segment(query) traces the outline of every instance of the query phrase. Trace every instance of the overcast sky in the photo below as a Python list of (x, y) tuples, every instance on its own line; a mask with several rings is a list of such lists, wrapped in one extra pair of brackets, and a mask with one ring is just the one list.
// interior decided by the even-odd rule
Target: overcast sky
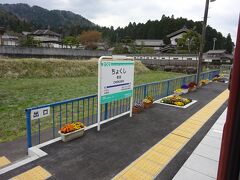
[[(183, 17), (197, 21), (199, 21), (203, 19), (205, 0), (35, 0), (0, 0), (1, 3), (26, 3), (30, 5), (37, 5), (50, 10), (55, 9), (68, 10), (81, 15), (85, 17), (95, 23), (102, 26), (109, 26), (113, 25), (115, 28), (119, 26), (123, 27), (129, 24), (129, 22), (145, 22), (150, 19), (153, 20), (160, 20), (162, 15), (164, 14), (168, 16), (174, 15), (176, 17)], [(210, 25), (218, 31), (222, 32), (225, 36), (230, 32), (233, 40), (235, 44), (238, 20), (240, 8), (240, 0), (217, 0), (214, 2), (210, 3), (208, 24)]]

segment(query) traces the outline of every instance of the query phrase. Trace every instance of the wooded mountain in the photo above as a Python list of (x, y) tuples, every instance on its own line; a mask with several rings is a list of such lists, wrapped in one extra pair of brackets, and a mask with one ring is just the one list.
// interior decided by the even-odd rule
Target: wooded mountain
[[(28, 23), (31, 28), (34, 29), (45, 29), (49, 27), (53, 30), (58, 32), (61, 33), (67, 33), (67, 34), (71, 33), (72, 29), (75, 28), (88, 28), (93, 27), (96, 25), (95, 24), (80, 15), (76, 14), (73, 13), (69, 11), (59, 10), (48, 10), (38, 6), (32, 6), (32, 7), (27, 4), (24, 4), (20, 3), (18, 4), (0, 4), (0, 9), (2, 12), (5, 11), (5, 18), (6, 16), (13, 17), (13, 15), (15, 20), (14, 21), (12, 17), (10, 23), (9, 21), (9, 25), (11, 28), (11, 24), (16, 24), (16, 27), (17, 26), (23, 22)], [(18, 31), (21, 31), (21, 28), (19, 28)], [(17, 17), (19, 21), (16, 20), (16, 16)], [(26, 30), (28, 29), (27, 27)]]
[(32, 27), (32, 25), (31, 24), (26, 22), (27, 21), (22, 21), (18, 19), (19, 18), (14, 15), (4, 10), (0, 9), (0, 26), (6, 27), (7, 29), (15, 32), (30, 31), (31, 31)]
[[(160, 20), (151, 21), (151, 19), (145, 23), (139, 23), (137, 24), (134, 22), (123, 28), (117, 28), (115, 31), (113, 27), (108, 28), (96, 25), (87, 19), (81, 16), (82, 15), (75, 14), (69, 11), (59, 10), (49, 10), (42, 8), (38, 6), (30, 6), (26, 4), (18, 3), (20, 4), (0, 4), (0, 26), (7, 27), (7, 30), (18, 32), (26, 31), (30, 31), (38, 29), (44, 29), (49, 28), (54, 31), (64, 36), (77, 36), (84, 30), (97, 30), (102, 32), (104, 40), (112, 44), (112, 43), (138, 39), (163, 39), (166, 45), (170, 42), (167, 36), (169, 34), (180, 29), (185, 25), (188, 29), (192, 29), (196, 31), (201, 34), (202, 23), (199, 21), (195, 22), (191, 20), (184, 18), (174, 18), (173, 14), (171, 17), (163, 15)], [(227, 49), (231, 53), (233, 44), (231, 39), (231, 35), (229, 33), (226, 39), (221, 33), (209, 26), (208, 25), (206, 32), (206, 41), (204, 51), (212, 49), (213, 45), (213, 38), (217, 38), (215, 49)]]

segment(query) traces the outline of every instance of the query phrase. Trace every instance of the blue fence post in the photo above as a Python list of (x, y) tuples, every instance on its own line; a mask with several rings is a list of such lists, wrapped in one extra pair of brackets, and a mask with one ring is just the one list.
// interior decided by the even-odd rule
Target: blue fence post
[(27, 133), (26, 131), (27, 139), (27, 144), (28, 148), (32, 147), (32, 143), (31, 130), (31, 116), (30, 118), (31, 114), (31, 110), (30, 109), (26, 109), (25, 111), (26, 117), (26, 129)]
[(169, 79), (167, 82), (167, 95), (169, 95), (170, 83)]
[(144, 85), (144, 97), (143, 97), (144, 99), (147, 95), (147, 85)]
[(107, 119), (108, 113), (108, 103), (106, 103), (105, 106), (104, 119)]
[(186, 82), (186, 78), (185, 76), (182, 80), (182, 84), (183, 86)]

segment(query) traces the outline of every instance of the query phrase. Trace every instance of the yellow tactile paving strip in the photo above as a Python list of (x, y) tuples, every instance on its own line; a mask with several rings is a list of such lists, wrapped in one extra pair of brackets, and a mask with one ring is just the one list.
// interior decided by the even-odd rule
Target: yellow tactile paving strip
[(5, 156), (1, 156), (3, 157), (0, 157), (0, 168), (7, 165), (11, 163)]
[(145, 153), (128, 166), (113, 178), (114, 180), (120, 179), (131, 180), (150, 179), (154, 179), (163, 169), (175, 156), (186, 144), (198, 131), (208, 120), (223, 104), (227, 100), (230, 92), (226, 90), (218, 96), (197, 112), (178, 127), (169, 134), (163, 139), (151, 148)]
[(50, 173), (40, 166), (36, 166), (36, 167), (29, 170), (19, 175), (12, 178), (11, 180), (34, 180), (32, 179), (37, 180), (45, 180), (52, 176), (51, 175)]

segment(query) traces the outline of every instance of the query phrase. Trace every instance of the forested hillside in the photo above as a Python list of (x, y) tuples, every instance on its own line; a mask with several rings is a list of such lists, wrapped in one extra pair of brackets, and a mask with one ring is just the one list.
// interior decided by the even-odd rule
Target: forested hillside
[[(110, 29), (106, 28), (102, 28), (103, 32), (103, 35), (107, 37), (112, 41), (110, 42), (120, 41), (123, 39), (163, 39), (166, 45), (167, 44), (169, 43), (169, 38), (168, 40), (167, 35), (186, 26), (187, 28), (192, 29), (196, 31), (200, 34), (201, 34), (202, 28), (201, 22), (195, 22), (191, 20), (189, 20), (185, 18), (178, 18), (170, 17), (163, 15), (161, 19), (160, 20), (150, 21), (150, 20), (145, 23), (140, 23), (136, 24), (135, 22), (131, 23), (127, 26), (123, 28), (117, 28), (115, 31), (112, 26)], [(217, 38), (215, 49), (226, 49), (230, 46), (231, 48), (232, 44), (231, 36), (229, 33), (227, 37), (223, 36), (221, 32), (219, 32), (215, 29), (209, 26), (207, 26), (206, 34), (206, 38), (205, 51), (212, 49), (213, 45), (213, 38)]]
[[(76, 14), (73, 13), (69, 11), (57, 10), (48, 10), (38, 6), (32, 6), (32, 7), (26, 4), (18, 3), (20, 4), (0, 4), (0, 9), (1, 11), (6, 13), (8, 17), (13, 17), (17, 18), (20, 22), (24, 22), (30, 24), (31, 28), (35, 30), (36, 29), (44, 29), (49, 28), (59, 33), (64, 34), (64, 35), (75, 34), (80, 30), (93, 27), (95, 26), (95, 24), (80, 15)], [(20, 32), (22, 29), (18, 24), (14, 23), (14, 26), (11, 26), (11, 22), (9, 22), (10, 28), (10, 30), (14, 30), (18, 32)], [(29, 28), (24, 28), (25, 31)]]
[[(169, 40), (167, 37), (167, 35), (185, 26), (190, 29), (194, 30), (201, 34), (201, 22), (197, 21), (197, 22), (192, 21), (185, 18), (174, 18), (174, 16), (169, 17), (164, 15), (158, 20), (152, 21), (150, 20), (145, 23), (138, 23), (138, 24), (134, 22), (123, 28), (119, 28), (115, 29), (112, 27), (109, 28), (96, 25), (87, 19), (81, 16), (82, 15), (75, 14), (69, 11), (57, 10), (49, 10), (42, 8), (38, 6), (30, 6), (26, 4), (20, 4), (0, 4), (0, 26), (3, 26), (7, 28), (7, 30), (16, 32), (29, 31), (40, 29), (44, 29), (49, 28), (54, 31), (62, 35), (63, 37), (68, 36), (78, 36), (82, 31), (91, 29), (92, 30), (97, 30), (102, 32), (102, 36), (104, 41), (112, 45), (116, 43), (130, 41), (137, 39), (164, 39), (165, 44), (169, 44)], [(206, 36), (205, 51), (212, 49), (213, 45), (213, 38), (217, 38), (215, 49), (229, 49), (230, 53), (233, 45), (230, 33), (226, 38), (221, 33), (209, 26), (207, 27)]]

